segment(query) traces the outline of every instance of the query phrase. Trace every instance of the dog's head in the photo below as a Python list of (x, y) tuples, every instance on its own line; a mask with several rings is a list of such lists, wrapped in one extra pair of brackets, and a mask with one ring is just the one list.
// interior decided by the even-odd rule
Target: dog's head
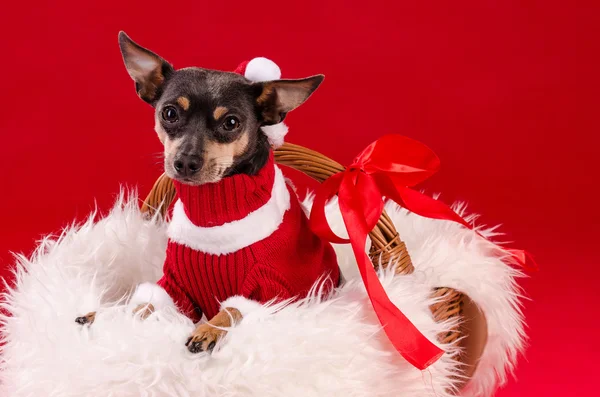
[(136, 91), (140, 97), (155, 108), (155, 129), (164, 147), (165, 172), (170, 177), (187, 184), (195, 185), (220, 181), (224, 177), (239, 173), (254, 174), (266, 163), (269, 155), (270, 145), (266, 137), (260, 130), (261, 126), (277, 124), (285, 118), (286, 114), (301, 105), (313, 93), (323, 80), (322, 75), (296, 80), (279, 80), (255, 83), (238, 74), (193, 67), (176, 70), (161, 57), (133, 42), (124, 32), (119, 32), (119, 43), (127, 71), (135, 82)]

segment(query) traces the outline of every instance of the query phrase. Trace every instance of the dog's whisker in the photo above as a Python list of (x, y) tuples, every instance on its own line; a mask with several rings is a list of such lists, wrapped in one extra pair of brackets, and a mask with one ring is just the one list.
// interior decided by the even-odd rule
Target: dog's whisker
[(143, 156), (145, 157), (160, 158), (164, 158), (164, 152), (154, 152), (156, 153), (150, 153)]

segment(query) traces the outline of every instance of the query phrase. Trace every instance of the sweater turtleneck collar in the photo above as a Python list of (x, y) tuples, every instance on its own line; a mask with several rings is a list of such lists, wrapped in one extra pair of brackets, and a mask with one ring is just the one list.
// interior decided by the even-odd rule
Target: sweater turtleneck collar
[(255, 175), (238, 174), (224, 178), (218, 182), (193, 186), (173, 181), (179, 198), (183, 205), (186, 215), (193, 224), (200, 227), (214, 227), (242, 219), (267, 203), (271, 197), (274, 182), (275, 172), (273, 153), (271, 153), (265, 166)]

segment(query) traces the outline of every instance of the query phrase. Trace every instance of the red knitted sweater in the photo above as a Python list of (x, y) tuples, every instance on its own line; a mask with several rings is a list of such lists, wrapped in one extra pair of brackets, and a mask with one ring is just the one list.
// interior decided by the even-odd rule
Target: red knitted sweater
[(330, 244), (323, 241), (310, 230), (307, 218), (294, 192), (285, 182), (280, 170), (275, 166), (272, 154), (267, 164), (255, 176), (239, 175), (224, 178), (218, 183), (190, 186), (175, 182), (179, 199), (173, 210), (173, 215), (168, 231), (169, 239), (163, 277), (157, 282), (167, 292), (181, 311), (195, 321), (199, 321), (203, 312), (209, 319), (219, 312), (220, 303), (231, 296), (239, 295), (263, 303), (273, 299), (285, 299), (305, 296), (318, 279), (324, 276), (330, 277), (332, 282), (323, 283), (324, 291), (328, 290), (338, 283), (340, 276), (335, 254)]

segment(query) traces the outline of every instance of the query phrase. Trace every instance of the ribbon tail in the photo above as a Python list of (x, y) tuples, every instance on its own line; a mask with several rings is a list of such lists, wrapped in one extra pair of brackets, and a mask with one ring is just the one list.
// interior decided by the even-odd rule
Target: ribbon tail
[(349, 176), (353, 179), (352, 181), (355, 185), (355, 189), (353, 189), (354, 197), (357, 200), (352, 203), (354, 208), (360, 207), (360, 212), (364, 217), (364, 221), (366, 225), (366, 230), (369, 231), (375, 227), (381, 216), (384, 204), (382, 196), (374, 178), (370, 175), (359, 172)]
[(342, 183), (339, 194), (341, 213), (350, 237), (350, 241), (364, 285), (375, 312), (387, 336), (394, 347), (407, 361), (420, 370), (424, 370), (440, 358), (444, 352), (422, 334), (402, 312), (392, 303), (384, 289), (370, 260), (365, 251), (366, 242), (368, 231), (365, 219), (350, 204), (353, 200), (351, 188), (345, 188), (346, 184)]
[[(389, 179), (379, 176), (378, 185), (383, 194), (408, 210), (422, 216), (435, 219), (452, 221), (460, 224), (475, 232), (479, 236), (487, 241), (487, 239), (474, 229), (473, 225), (469, 223), (447, 205), (441, 201), (437, 200), (404, 186), (395, 186)], [(530, 271), (537, 270), (538, 266), (531, 254), (524, 250), (506, 249), (490, 241), (490, 244), (493, 244), (500, 249), (511, 254), (519, 264), (523, 268)]]
[(383, 194), (408, 210), (422, 216), (435, 219), (454, 221), (470, 229), (474, 227), (443, 202), (432, 198), (428, 196), (405, 186), (398, 186), (386, 181), (378, 184)]
[(309, 219), (309, 225), (313, 232), (323, 239), (330, 242), (340, 244), (344, 244), (349, 242), (349, 240), (341, 238), (334, 233), (329, 225), (326, 217), (325, 208), (328, 200), (337, 194), (339, 188), (344, 175), (343, 172), (332, 176), (323, 182), (316, 191)]

